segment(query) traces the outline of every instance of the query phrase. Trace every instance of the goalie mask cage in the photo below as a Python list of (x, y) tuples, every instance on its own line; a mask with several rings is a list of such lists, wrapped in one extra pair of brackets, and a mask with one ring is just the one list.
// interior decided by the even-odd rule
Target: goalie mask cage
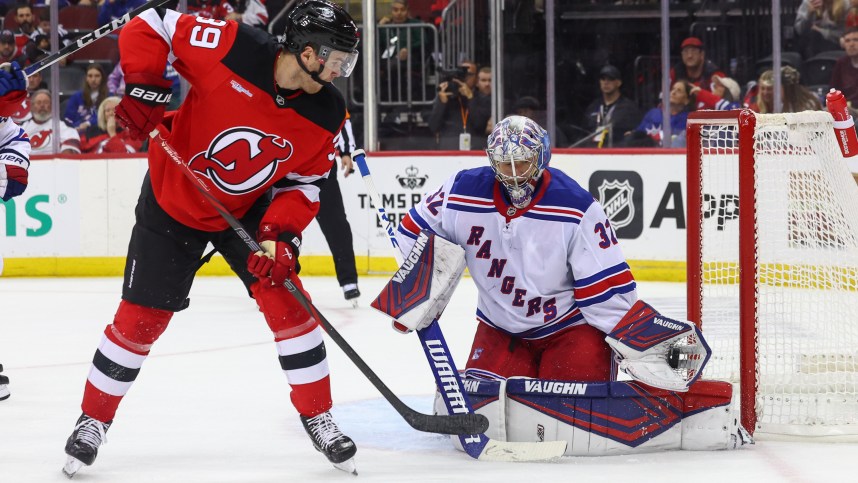
[(690, 115), (687, 128), (687, 165), (688, 227), (687, 233), (688, 319), (700, 324), (714, 353), (704, 372), (704, 378), (726, 380), (738, 384), (743, 426), (753, 433), (858, 441), (858, 188), (843, 159), (835, 135), (831, 116), (826, 112), (763, 115), (744, 110), (699, 112)]

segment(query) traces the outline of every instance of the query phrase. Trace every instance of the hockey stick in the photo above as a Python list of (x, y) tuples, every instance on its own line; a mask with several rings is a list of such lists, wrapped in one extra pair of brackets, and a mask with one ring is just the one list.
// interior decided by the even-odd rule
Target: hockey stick
[(167, 3), (171, 0), (150, 0), (150, 1), (126, 13), (125, 15), (99, 27), (93, 31), (78, 38), (72, 43), (24, 68), (24, 72), (29, 76), (41, 71), (64, 58), (76, 52), (97, 40), (118, 29), (127, 23), (133, 18), (139, 15), (150, 8), (157, 8)]
[[(487, 420), (480, 415), (469, 414), (457, 415), (429, 415), (418, 412), (406, 405), (390, 390), (330, 323), (288, 278), (284, 284), (292, 296), (298, 300), (309, 314), (315, 314), (330, 337), (413, 429), (425, 432), (456, 435), (469, 433), (475, 431), (484, 431), (487, 426)], [(215, 209), (245, 243), (252, 252), (260, 251), (261, 247), (245, 228), (209, 190), (208, 186), (194, 173), (192, 169), (175, 150), (161, 133), (169, 133), (164, 127), (160, 125), (149, 134), (153, 141), (160, 145), (175, 163), (183, 167), (183, 172), (203, 196)]]
[[(417, 331), (420, 340), (442, 398), (449, 414), (466, 412), (473, 415), (473, 409), (467, 397), (462, 381), (436, 317), (430, 325)], [(467, 435), (462, 434), (458, 436), (463, 448), (468, 455), (481, 461), (542, 461), (559, 459), (566, 452), (567, 441), (525, 442), (510, 442), (493, 440), (481, 433)], [(371, 202), (375, 205), (378, 216), (394, 248), (394, 254), (399, 265), (404, 261), (395, 238), (393, 226), (386, 214), (378, 192), (370, 175), (363, 149), (353, 151), (353, 159), (357, 166), (366, 185)]]

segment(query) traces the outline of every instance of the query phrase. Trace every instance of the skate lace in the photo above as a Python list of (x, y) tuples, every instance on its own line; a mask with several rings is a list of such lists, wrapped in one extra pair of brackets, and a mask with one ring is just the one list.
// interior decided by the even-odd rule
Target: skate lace
[(105, 425), (99, 421), (91, 418), (87, 418), (79, 423), (75, 428), (78, 433), (76, 439), (94, 448), (98, 448), (102, 444), (107, 444)]
[(327, 448), (337, 440), (344, 436), (337, 426), (329, 412), (325, 412), (317, 416), (308, 419), (309, 426), (314, 437), (319, 441), (321, 445)]

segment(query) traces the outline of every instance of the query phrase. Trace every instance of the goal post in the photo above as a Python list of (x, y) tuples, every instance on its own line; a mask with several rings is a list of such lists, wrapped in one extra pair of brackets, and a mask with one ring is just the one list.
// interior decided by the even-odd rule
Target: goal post
[(743, 426), (757, 434), (804, 436), (858, 440), (858, 189), (839, 150), (831, 116), (825, 112), (762, 115), (748, 110), (693, 112), (689, 117), (687, 129), (687, 241), (688, 319), (700, 324), (714, 353), (704, 373), (705, 378), (727, 380), (737, 384)]

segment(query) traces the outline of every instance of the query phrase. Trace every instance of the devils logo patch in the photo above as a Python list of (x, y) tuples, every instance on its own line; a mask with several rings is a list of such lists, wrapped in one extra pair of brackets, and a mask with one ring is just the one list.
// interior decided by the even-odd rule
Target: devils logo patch
[(197, 153), (188, 164), (194, 171), (208, 177), (214, 185), (223, 191), (232, 194), (238, 194), (250, 192), (266, 184), (274, 175), (278, 167), (278, 163), (288, 160), (293, 155), (293, 147), (290, 142), (276, 135), (265, 133), (251, 127), (236, 127), (223, 132), (214, 138), (206, 151)]

